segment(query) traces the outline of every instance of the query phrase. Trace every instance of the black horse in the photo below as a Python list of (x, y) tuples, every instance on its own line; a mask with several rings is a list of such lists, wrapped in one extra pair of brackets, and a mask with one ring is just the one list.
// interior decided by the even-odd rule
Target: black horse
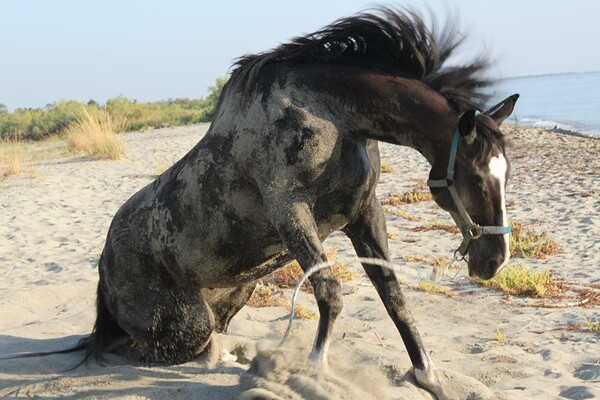
[[(490, 279), (508, 260), (509, 252), (504, 193), (508, 172), (504, 141), (498, 125), (512, 112), (517, 96), (512, 96), (486, 112), (474, 114), (484, 100), (480, 90), (491, 83), (483, 75), (488, 64), (482, 59), (465, 66), (447, 67), (446, 62), (460, 43), (451, 27), (436, 36), (416, 13), (385, 8), (340, 20), (312, 34), (295, 39), (268, 52), (239, 58), (228, 84), (224, 87), (209, 132), (186, 156), (127, 201), (114, 216), (100, 261), (96, 326), (86, 343), (88, 357), (108, 352), (126, 353), (142, 361), (177, 363), (188, 361), (206, 349), (213, 331), (225, 331), (231, 318), (246, 304), (258, 280), (295, 258), (304, 270), (327, 259), (321, 243), (330, 233), (340, 230), (347, 234), (359, 256), (390, 260), (384, 215), (375, 194), (380, 169), (378, 140), (415, 148), (431, 163), (430, 187), (436, 203), (452, 215), (466, 238), (459, 253), (469, 255), (469, 274)], [(419, 382), (444, 399), (444, 389), (436, 377), (394, 273), (374, 265), (362, 265), (402, 336)], [(310, 360), (324, 365), (335, 319), (342, 309), (341, 287), (328, 268), (310, 277), (321, 316)]]

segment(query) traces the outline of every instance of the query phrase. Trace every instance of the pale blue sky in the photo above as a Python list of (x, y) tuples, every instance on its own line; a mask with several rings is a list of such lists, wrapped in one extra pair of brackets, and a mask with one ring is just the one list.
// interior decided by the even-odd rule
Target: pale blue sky
[[(20, 107), (38, 107), (62, 99), (85, 101), (93, 99), (103, 104), (108, 98), (120, 95), (143, 101), (180, 97), (203, 97), (216, 77), (226, 75), (233, 60), (242, 54), (267, 50), (292, 37), (313, 31), (340, 17), (347, 16), (376, 4), (372, 1), (354, 0), (253, 1), (113, 0), (93, 1), (71, 0), (0, 0), (0, 101), (11, 110)], [(521, 75), (600, 70), (600, 22), (600, 0), (440, 0), (388, 3), (424, 9), (425, 3), (442, 21), (449, 8), (455, 10), (461, 18), (463, 31), (469, 34), (467, 56), (485, 48), (497, 60), (495, 74), (505, 77)]]

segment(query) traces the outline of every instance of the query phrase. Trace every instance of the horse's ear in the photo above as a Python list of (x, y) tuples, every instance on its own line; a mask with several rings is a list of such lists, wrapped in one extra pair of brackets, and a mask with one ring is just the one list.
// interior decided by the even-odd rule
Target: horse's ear
[(475, 118), (476, 110), (472, 109), (467, 111), (460, 117), (458, 125), (458, 130), (461, 136), (467, 139), (474, 134), (475, 122), (476, 124)]
[(519, 98), (519, 94), (515, 94), (510, 96), (504, 100), (492, 107), (488, 111), (484, 112), (489, 116), (499, 125), (512, 113), (517, 100)]

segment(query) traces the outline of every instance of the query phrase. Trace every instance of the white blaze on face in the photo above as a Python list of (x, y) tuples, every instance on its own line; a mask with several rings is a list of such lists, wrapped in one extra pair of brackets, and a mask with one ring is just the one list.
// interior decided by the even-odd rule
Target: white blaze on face
[[(501, 201), (502, 223), (503, 226), (508, 226), (508, 221), (505, 202), (505, 189), (506, 181), (507, 163), (505, 158), (501, 153), (497, 156), (491, 158), (489, 165), (490, 174), (496, 178), (499, 182), (500, 197)], [(509, 242), (509, 234), (503, 234), (505, 249), (504, 259), (498, 270), (498, 272), (508, 263), (510, 255)]]

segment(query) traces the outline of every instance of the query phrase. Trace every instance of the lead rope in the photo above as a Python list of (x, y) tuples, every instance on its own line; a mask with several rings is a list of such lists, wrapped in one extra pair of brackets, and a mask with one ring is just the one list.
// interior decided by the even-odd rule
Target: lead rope
[[(315, 273), (323, 269), (331, 267), (337, 263), (337, 261), (332, 260), (321, 262), (308, 269), (296, 284), (291, 304), (291, 310), (289, 315), (288, 326), (280, 343), (280, 347), (287, 340), (291, 332), (292, 326), (295, 316), (295, 310), (297, 298), (301, 287), (308, 278)], [(383, 268), (386, 268), (394, 272), (396, 265), (390, 261), (377, 258), (356, 257), (351, 260), (379, 266)]]

